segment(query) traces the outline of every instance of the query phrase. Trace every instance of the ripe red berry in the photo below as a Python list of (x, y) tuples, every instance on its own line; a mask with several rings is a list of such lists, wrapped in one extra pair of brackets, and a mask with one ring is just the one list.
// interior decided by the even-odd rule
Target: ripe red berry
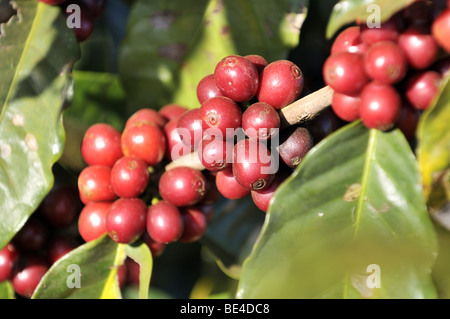
[(367, 52), (365, 56), (365, 63), (364, 61), (365, 70), (368, 76), (377, 81), (386, 84), (393, 84), (398, 82), (404, 78), (408, 69), (408, 63), (405, 55), (400, 47), (395, 42), (389, 41), (380, 41), (372, 45)]
[(181, 214), (183, 222), (183, 232), (180, 238), (179, 237), (179, 242), (190, 243), (194, 242), (198, 240), (203, 236), (206, 231), (208, 223), (206, 216), (200, 207), (194, 206), (189, 207), (185, 207), (181, 208)]
[(199, 82), (197, 86), (197, 98), (200, 104), (201, 104), (208, 99), (217, 96), (222, 96), (222, 94), (217, 86), (215, 81), (214, 74), (209, 74), (202, 78)]
[(396, 41), (398, 37), (400, 30), (400, 22), (398, 17), (396, 15), (390, 19), (384, 22), (378, 27), (370, 27), (365, 24), (361, 26), (361, 37), (362, 41), (370, 46), (375, 43), (383, 41)]
[(256, 190), (263, 189), (269, 186), (273, 179), (278, 168), (278, 163), (264, 144), (255, 140), (244, 139), (236, 143), (233, 153), (233, 162), (232, 166), (233, 174), (239, 184), (250, 190)]
[(360, 111), (362, 122), (369, 128), (373, 128), (381, 130), (386, 130), (392, 127), (397, 119), (402, 104), (400, 95), (395, 88), (389, 85), (376, 82), (368, 83), (361, 94), (361, 106)]
[(251, 196), (254, 203), (258, 208), (264, 212), (267, 212), (270, 204), (271, 204), (273, 196), (274, 196), (275, 192), (281, 184), (286, 178), (286, 174), (282, 174), (280, 173), (278, 174), (277, 174), (273, 182), (266, 189), (260, 190), (252, 190), (251, 192)]
[(294, 129), (285, 130), (279, 145), (278, 148), (278, 152), (280, 157), (287, 166), (291, 168), (295, 168), (299, 164), (303, 158), (309, 151), (313, 146), (313, 139), (310, 133), (307, 128), (301, 127), (294, 127)]
[(142, 159), (150, 166), (154, 166), (160, 163), (164, 157), (166, 145), (166, 139), (162, 128), (152, 123), (140, 122), (133, 125), (126, 127), (122, 133), (121, 141), (123, 156), (134, 156)]
[(276, 109), (280, 109), (295, 101), (299, 97), (303, 90), (304, 84), (304, 77), (300, 68), (293, 62), (286, 60), (277, 60), (267, 65), (260, 73), (260, 84), (257, 93), (257, 97), (258, 101), (267, 103)]
[(19, 295), (25, 298), (31, 298), (40, 281), (45, 274), (49, 268), (47, 261), (43, 258), (34, 254), (32, 255), (21, 256), (15, 265), (12, 272), (12, 277), (11, 281), (14, 291)]
[(80, 199), (85, 203), (92, 201), (110, 201), (116, 199), (116, 194), (113, 192), (111, 184), (111, 168), (107, 166), (96, 165), (86, 167), (82, 170), (78, 177), (78, 187), (80, 195)]
[(42, 215), (49, 224), (55, 227), (67, 227), (75, 221), (81, 209), (81, 203), (79, 198), (78, 191), (75, 187), (67, 184), (60, 184), (54, 186), (50, 192), (45, 197), (39, 206), (38, 209), (39, 214)]
[(231, 166), (221, 171), (217, 172), (216, 177), (216, 186), (218, 190), (222, 196), (228, 199), (240, 199), (245, 197), (250, 194), (250, 190), (246, 188), (239, 184), (233, 174)]
[(439, 92), (441, 77), (439, 73), (435, 71), (428, 70), (424, 71), (418, 72), (410, 76), (406, 83), (405, 94), (407, 99), (411, 104), (415, 108), (419, 110), (425, 110), (429, 108)]
[(11, 278), (12, 270), (15, 263), (18, 257), (18, 252), (12, 243), (9, 243), (1, 249), (0, 250), (0, 283)]
[(437, 43), (448, 53), (450, 53), (450, 40), (449, 42), (450, 36), (450, 8), (447, 8), (433, 21), (432, 26), (432, 34)]
[(361, 100), (359, 95), (349, 95), (337, 92), (334, 92), (333, 95), (331, 107), (335, 114), (341, 119), (347, 122), (352, 122), (360, 118), (360, 108)]
[(280, 125), (280, 117), (278, 113), (275, 108), (268, 104), (264, 102), (256, 102), (251, 105), (243, 112), (242, 119), (242, 127), (245, 133), (249, 138), (253, 139), (262, 140), (266, 140), (279, 133)]
[(147, 163), (142, 159), (135, 157), (126, 157), (126, 156), (119, 159), (113, 167), (111, 171), (111, 187), (115, 194), (120, 197), (138, 197), (143, 193), (148, 183), (150, 175)]
[(168, 121), (178, 118), (184, 113), (188, 110), (186, 107), (176, 104), (167, 104), (162, 107), (158, 112), (160, 115)]
[(143, 235), (146, 226), (147, 206), (144, 201), (138, 198), (119, 198), (112, 204), (107, 213), (105, 223), (107, 232), (110, 238), (114, 240), (115, 242), (128, 244), (133, 242)]
[(97, 123), (88, 128), (83, 138), (81, 146), (81, 153), (84, 160), (88, 165), (103, 165), (112, 167), (118, 158), (119, 159), (122, 155), (121, 140), (121, 133), (111, 125), (104, 123)]
[(90, 202), (83, 208), (79, 216), (78, 223), (78, 230), (81, 237), (87, 242), (94, 240), (100, 237), (107, 232), (105, 223), (107, 214), (113, 202)]
[(345, 29), (337, 35), (331, 47), (331, 55), (332, 55), (338, 52), (345, 51), (352, 53), (358, 53), (363, 54), (367, 51), (368, 47), (369, 47), (367, 43), (363, 42), (361, 38), (361, 30), (360, 26), (350, 26)]
[(180, 136), (178, 128), (178, 120), (179, 119), (175, 118), (166, 123), (163, 129), (166, 136), (166, 140), (167, 144), (166, 147), (165, 158), (172, 161), (184, 155), (188, 154), (192, 152), (192, 147), (186, 145), (183, 141), (182, 136)]
[(225, 57), (220, 61), (217, 64), (214, 71), (214, 76), (216, 84), (222, 94), (223, 95), (237, 102), (243, 102), (249, 100), (255, 96), (259, 83), (259, 76), (257, 68), (250, 60), (238, 55), (230, 55)]
[(439, 48), (435, 40), (432, 35), (426, 32), (421, 31), (418, 27), (411, 26), (400, 34), (398, 38), (398, 44), (403, 51), (408, 61), (410, 66), (415, 69), (425, 69), (429, 67), (436, 59), (439, 52)]
[(339, 52), (328, 57), (325, 62), (323, 68), (324, 82), (338, 92), (346, 94), (356, 94), (362, 90), (369, 80), (364, 69), (364, 59), (363, 55), (356, 53), (352, 53), (343, 51), (345, 52)]
[(260, 72), (269, 64), (268, 62), (263, 56), (255, 54), (245, 55), (244, 57), (252, 62), (255, 66), (258, 71), (259, 72)]
[(177, 127), (178, 133), (181, 137), (184, 144), (189, 147), (193, 150), (197, 148), (202, 138), (203, 134), (202, 122), (201, 117), (201, 112), (199, 108), (195, 108), (187, 111), (180, 116), (177, 123)]
[(235, 130), (241, 128), (242, 118), (242, 112), (238, 104), (229, 98), (222, 96), (214, 97), (207, 100), (200, 106), (200, 116), (202, 120), (202, 126), (205, 134), (214, 135), (218, 136), (222, 135), (224, 140), (234, 136)]
[(166, 201), (162, 200), (148, 207), (148, 210), (146, 222), (146, 229), (150, 238), (159, 243), (165, 243), (165, 244), (177, 241), (182, 234), (184, 226), (180, 211), (176, 206)]
[(180, 166), (182, 167), (176, 167), (163, 173), (160, 178), (159, 183), (159, 192), (162, 198), (176, 206), (190, 206), (199, 202), (205, 195), (205, 191), (206, 180), (201, 171), (188, 167)]
[[(151, 238), (147, 231), (145, 231), (141, 238), (144, 243), (148, 246), (151, 252), (153, 258), (159, 257), (164, 252), (167, 245), (164, 243), (158, 242)], [(148, 214), (147, 217), (148, 219)]]
[(137, 111), (130, 116), (126, 122), (125, 127), (133, 125), (140, 122), (146, 122), (153, 123), (160, 127), (163, 127), (167, 121), (158, 111), (152, 109), (146, 108), (144, 108)]
[(202, 164), (207, 170), (216, 172), (221, 170), (231, 165), (232, 159), (232, 155), (234, 144), (230, 141), (224, 140), (220, 137), (218, 138), (214, 136), (205, 136), (198, 147), (197, 154)]

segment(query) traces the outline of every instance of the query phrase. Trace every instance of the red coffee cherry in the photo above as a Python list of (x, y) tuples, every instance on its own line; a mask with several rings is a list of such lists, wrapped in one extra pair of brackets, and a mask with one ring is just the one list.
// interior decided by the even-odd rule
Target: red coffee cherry
[(38, 251), (42, 249), (46, 243), (49, 237), (49, 229), (47, 225), (42, 221), (35, 216), (31, 216), (22, 227), (15, 235), (12, 240), (12, 244), (20, 250), (26, 252), (34, 252)]
[(75, 236), (67, 235), (59, 235), (56, 237), (52, 238), (49, 242), (47, 246), (47, 256), (49, 264), (52, 265), (62, 257), (69, 253), (80, 245), (80, 244)]
[(218, 139), (215, 135), (211, 136), (205, 136), (198, 147), (197, 154), (202, 164), (207, 170), (215, 172), (219, 171), (231, 165), (232, 161), (232, 155), (234, 144), (230, 141), (221, 139), (221, 135)]
[(266, 140), (279, 133), (280, 125), (280, 117), (278, 113), (275, 108), (268, 104), (264, 102), (256, 102), (251, 105), (243, 112), (242, 119), (242, 127), (245, 133), (249, 138), (259, 140)]
[(404, 52), (410, 66), (415, 69), (426, 69), (438, 58), (439, 48), (433, 36), (427, 32), (422, 31), (418, 26), (411, 26), (400, 34), (398, 38), (398, 44)]
[(448, 53), (450, 53), (450, 40), (449, 42), (450, 36), (450, 8), (446, 8), (433, 22), (432, 25), (432, 34), (437, 43)]
[(182, 156), (190, 153), (193, 151), (192, 147), (188, 146), (184, 143), (183, 144), (183, 139), (178, 130), (178, 120), (179, 119), (175, 118), (166, 123), (163, 129), (166, 136), (166, 148), (165, 157), (167, 160), (172, 161)]
[(13, 268), (11, 281), (14, 291), (19, 295), (25, 298), (31, 298), (40, 281), (45, 274), (49, 268), (48, 262), (44, 258), (39, 256), (35, 254), (27, 255), (20, 256), (18, 260)]
[(49, 224), (55, 227), (66, 227), (72, 224), (77, 217), (81, 209), (82, 204), (80, 201), (77, 188), (67, 184), (60, 184), (54, 186), (51, 190), (45, 197), (38, 208), (38, 213), (44, 217)]
[(162, 200), (148, 207), (148, 210), (146, 222), (146, 229), (148, 234), (151, 239), (159, 243), (165, 243), (165, 244), (177, 241), (181, 237), (184, 226), (181, 214), (178, 208), (174, 205), (166, 201)]
[(278, 152), (280, 157), (287, 166), (291, 168), (295, 168), (299, 164), (303, 158), (309, 151), (313, 146), (313, 139), (310, 133), (307, 128), (301, 127), (296, 127), (296, 128), (287, 130), (282, 133), (284, 133), (278, 147)]
[(144, 201), (138, 198), (119, 198), (112, 204), (107, 213), (105, 223), (107, 232), (109, 237), (116, 242), (125, 244), (132, 243), (142, 236), (145, 230), (146, 225), (147, 207)]
[(198, 240), (203, 236), (206, 231), (208, 223), (207, 218), (203, 211), (200, 207), (193, 206), (189, 207), (185, 207), (181, 208), (181, 214), (183, 222), (183, 232), (181, 236), (178, 240), (179, 242), (190, 243), (194, 242)]
[(184, 113), (189, 110), (185, 107), (177, 104), (168, 104), (164, 106), (157, 112), (168, 121), (178, 118)]
[(258, 71), (259, 72), (260, 72), (269, 64), (268, 62), (263, 56), (255, 54), (245, 55), (244, 57), (252, 62), (255, 66)]
[(240, 141), (235, 145), (233, 153), (233, 161), (232, 168), (233, 174), (239, 184), (250, 190), (259, 190), (268, 187), (272, 181), (278, 168), (277, 165), (278, 163), (264, 144), (255, 140), (244, 139)]
[(419, 110), (425, 110), (429, 108), (439, 92), (440, 87), (441, 75), (437, 72), (428, 70), (426, 71), (418, 72), (410, 76), (406, 83), (405, 95), (407, 99), (411, 104), (415, 108)]
[(304, 77), (300, 68), (293, 62), (286, 60), (277, 60), (266, 66), (260, 73), (260, 83), (257, 94), (258, 101), (267, 103), (276, 109), (281, 109), (294, 101), (299, 97), (303, 90), (304, 84)]
[(377, 82), (368, 83), (361, 94), (361, 106), (360, 111), (362, 122), (369, 128), (384, 130), (390, 129), (394, 124), (397, 119), (402, 104), (401, 97), (394, 87), (390, 85), (384, 84)]
[(370, 46), (377, 42), (386, 41), (396, 41), (398, 37), (400, 30), (400, 21), (398, 17), (394, 16), (380, 25), (380, 27), (370, 27), (366, 25), (361, 25), (361, 37), (362, 41)]
[(249, 100), (255, 96), (259, 83), (259, 76), (257, 68), (250, 60), (238, 55), (231, 55), (227, 56), (217, 63), (214, 72), (214, 76), (216, 84), (223, 96), (225, 96), (237, 102), (243, 102)]
[(184, 144), (189, 147), (193, 150), (197, 148), (202, 138), (203, 134), (202, 121), (201, 116), (201, 112), (199, 108), (189, 110), (179, 117), (177, 125), (178, 133), (181, 137)]
[(202, 78), (199, 82), (197, 86), (197, 98), (200, 104), (201, 104), (208, 99), (214, 97), (218, 96), (222, 96), (222, 94), (217, 86), (215, 81), (214, 74), (209, 74)]
[(116, 198), (116, 194), (113, 192), (111, 184), (111, 168), (106, 166), (98, 165), (95, 165), (86, 167), (82, 170), (78, 177), (78, 187), (80, 195), (81, 200), (85, 203), (92, 201), (111, 201)]
[(134, 125), (135, 124), (141, 122), (146, 122), (153, 123), (162, 128), (165, 124), (168, 121), (157, 111), (152, 109), (146, 108), (144, 108), (137, 111), (130, 116), (126, 122), (125, 127)]
[(136, 157), (126, 157), (126, 156), (119, 159), (113, 167), (111, 171), (111, 186), (114, 193), (120, 197), (137, 197), (142, 194), (147, 186), (150, 177), (148, 165), (144, 160)]
[(224, 140), (233, 137), (234, 137), (235, 130), (241, 128), (242, 120), (242, 112), (238, 104), (229, 98), (222, 96), (214, 97), (207, 100), (200, 106), (200, 116), (202, 120), (202, 126), (205, 134), (216, 135), (222, 135)]
[(408, 63), (405, 55), (402, 50), (395, 42), (387, 41), (380, 41), (371, 46), (365, 56), (365, 70), (369, 77), (379, 82), (386, 84), (393, 84), (398, 82), (404, 78), (408, 69)]
[(356, 94), (362, 90), (369, 80), (369, 79), (364, 70), (364, 59), (363, 55), (356, 53), (352, 53), (343, 51), (345, 52), (339, 52), (328, 57), (324, 63), (323, 70), (324, 82), (338, 92), (350, 95), (352, 94)]
[(367, 51), (368, 47), (369, 47), (367, 43), (363, 42), (361, 38), (361, 30), (360, 26), (350, 26), (345, 29), (337, 35), (331, 47), (331, 55), (332, 55), (338, 52), (346, 51), (352, 53), (358, 53), (363, 54)]
[(88, 165), (102, 165), (112, 167), (118, 158), (119, 159), (122, 155), (121, 140), (121, 132), (119, 131), (111, 125), (104, 123), (98, 123), (89, 127), (85, 133), (82, 142), (81, 149), (81, 153), (84, 160)]
[(283, 181), (287, 178), (286, 174), (280, 173), (275, 176), (274, 181), (266, 189), (260, 190), (251, 190), (251, 196), (254, 203), (258, 208), (264, 212), (267, 212), (272, 201), (272, 199), (276, 191)]
[(94, 240), (100, 237), (107, 232), (105, 223), (107, 214), (113, 202), (90, 202), (83, 208), (79, 216), (78, 221), (78, 230), (81, 237), (87, 242)]
[(159, 183), (159, 192), (162, 198), (176, 206), (190, 206), (199, 202), (205, 196), (205, 190), (206, 180), (201, 171), (188, 167), (180, 166), (182, 167), (176, 167), (163, 173), (160, 178)]
[(341, 93), (334, 91), (333, 95), (331, 107), (335, 114), (341, 119), (347, 122), (352, 122), (360, 118), (360, 108), (361, 100), (359, 94), (353, 95), (349, 95)]
[(15, 263), (19, 255), (17, 250), (13, 244), (9, 243), (1, 249), (0, 250), (0, 283), (11, 278), (12, 270)]
[(140, 158), (146, 162), (150, 166), (154, 166), (160, 163), (164, 157), (166, 145), (166, 139), (162, 128), (152, 123), (144, 122), (138, 122), (133, 125), (126, 127), (122, 133), (121, 141), (122, 151), (124, 156), (132, 156)]
[(401, 130), (407, 140), (411, 140), (415, 138), (417, 126), (419, 121), (420, 115), (420, 111), (414, 108), (408, 103), (404, 103), (401, 108), (398, 118), (395, 124), (397, 128)]
[(250, 190), (246, 188), (239, 184), (233, 174), (231, 166), (220, 171), (216, 173), (216, 186), (221, 195), (226, 198), (232, 200), (236, 199), (240, 199), (250, 195)]

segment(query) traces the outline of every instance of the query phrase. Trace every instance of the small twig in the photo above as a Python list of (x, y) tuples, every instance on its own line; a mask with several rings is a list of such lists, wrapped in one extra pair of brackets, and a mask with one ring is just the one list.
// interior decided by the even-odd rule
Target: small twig
[[(332, 97), (334, 91), (328, 86), (326, 86), (314, 92), (313, 92), (285, 107), (279, 111), (281, 122), (281, 129), (283, 129), (293, 125), (309, 121), (316, 117), (318, 114), (331, 105)], [(165, 169), (169, 170), (179, 166), (189, 166), (201, 170), (205, 169), (204, 168), (196, 152), (194, 152), (183, 156), (173, 161), (166, 166)]]

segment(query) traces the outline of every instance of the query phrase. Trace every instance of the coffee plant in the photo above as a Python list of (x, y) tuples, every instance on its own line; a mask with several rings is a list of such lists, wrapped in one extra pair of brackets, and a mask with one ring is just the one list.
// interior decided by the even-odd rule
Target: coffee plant
[(0, 299), (449, 299), (450, 281), (447, 272), (450, 262), (450, 1), (440, 0), (324, 0), (317, 1), (297, 0), (0, 0), (0, 281)]

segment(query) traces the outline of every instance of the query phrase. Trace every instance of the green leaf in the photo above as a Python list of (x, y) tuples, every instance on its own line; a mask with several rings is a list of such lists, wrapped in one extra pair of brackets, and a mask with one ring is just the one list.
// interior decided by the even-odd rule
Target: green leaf
[(359, 21), (365, 21), (369, 18), (371, 22), (375, 18), (382, 22), (383, 22), (390, 18), (393, 14), (415, 2), (417, 0), (399, 0), (395, 1), (387, 0), (340, 0), (334, 7), (327, 26), (326, 35), (327, 38), (331, 38), (341, 27)]
[(159, 108), (168, 103), (177, 103), (190, 108), (198, 107), (196, 87), (201, 78), (213, 72), (215, 66), (224, 56), (232, 54), (260, 54), (270, 61), (287, 57), (288, 51), (298, 44), (300, 29), (306, 14), (306, 0), (223, 0), (176, 0), (172, 1), (156, 0), (152, 1), (138, 0), (132, 6), (128, 23), (127, 32), (120, 49), (119, 58), (119, 73), (123, 84), (129, 98), (129, 103), (132, 108), (152, 107)]
[(149, 288), (153, 265), (153, 260), (151, 252), (147, 244), (141, 241), (131, 244), (125, 246), (125, 253), (139, 265), (139, 293), (138, 295), (140, 299), (147, 299), (148, 297)]
[(437, 251), (436, 235), (427, 212), (416, 161), (404, 136), (397, 130), (386, 132), (367, 130), (359, 121), (344, 127), (328, 137), (311, 150), (293, 174), (276, 192), (260, 237), (248, 259), (244, 263), (237, 296), (243, 298), (436, 298), (436, 292), (430, 275)]
[(55, 262), (41, 280), (32, 297), (34, 299), (114, 299), (121, 298), (120, 290), (117, 279), (117, 270), (119, 266), (123, 264), (126, 256), (125, 251), (125, 245), (118, 244), (113, 241), (106, 234), (95, 240), (85, 243), (59, 259)]
[(7, 280), (7, 281), (0, 282), (0, 299), (15, 299), (15, 293), (13, 288), (11, 282)]
[(79, 71), (75, 70), (73, 73), (74, 85), (75, 90), (71, 107), (64, 112), (64, 125), (66, 133), (66, 140), (63, 153), (59, 163), (76, 171), (80, 171), (86, 165), (80, 153), (80, 146), (85, 133), (89, 126), (100, 122), (109, 124), (120, 130), (124, 128), (125, 119), (131, 114), (128, 114), (125, 107), (126, 103), (125, 93), (116, 74), (97, 72)]
[(441, 91), (434, 104), (421, 115), (417, 133), (418, 142), (417, 153), (418, 160), (423, 178), (423, 184), (425, 196), (429, 197), (435, 182), (439, 181), (439, 174), (450, 168), (450, 132), (449, 128), (450, 116), (450, 76), (443, 80)]
[(80, 52), (72, 30), (67, 28), (64, 17), (59, 7), (52, 7), (34, 0), (23, 1), (15, 1), (17, 14), (12, 17), (7, 24), (2, 24), (2, 33), (0, 37), (0, 71), (2, 78), (0, 85), (0, 247), (4, 246), (23, 225), (50, 189), (53, 183), (52, 166), (61, 156), (64, 143), (64, 132), (61, 119), (62, 108), (67, 106), (70, 88), (70, 70)]

